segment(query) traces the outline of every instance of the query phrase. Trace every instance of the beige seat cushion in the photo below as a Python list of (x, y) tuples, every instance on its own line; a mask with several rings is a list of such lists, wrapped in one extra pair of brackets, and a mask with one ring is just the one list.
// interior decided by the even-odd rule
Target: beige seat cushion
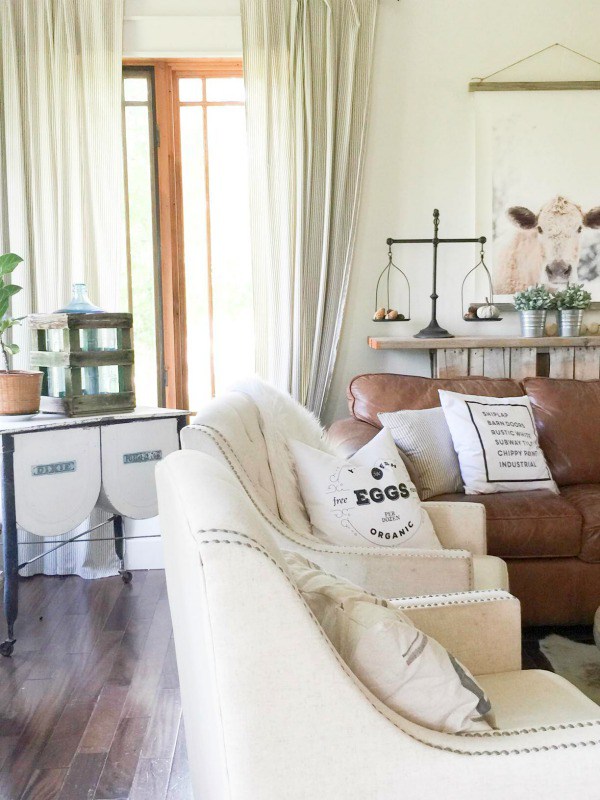
[(562, 677), (551, 672), (543, 670), (524, 670), (520, 672), (501, 673), (478, 676), (477, 680), (488, 696), (494, 709), (497, 727), (503, 730), (537, 727), (598, 719), (600, 712), (600, 707)]

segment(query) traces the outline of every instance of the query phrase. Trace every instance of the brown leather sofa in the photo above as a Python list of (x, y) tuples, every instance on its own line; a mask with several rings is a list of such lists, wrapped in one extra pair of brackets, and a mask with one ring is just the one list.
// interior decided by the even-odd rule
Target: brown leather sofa
[(506, 397), (526, 394), (531, 400), (541, 445), (560, 491), (558, 496), (545, 490), (484, 495), (445, 494), (431, 499), (483, 503), (487, 511), (488, 552), (507, 561), (512, 591), (521, 601), (524, 625), (561, 625), (590, 624), (600, 603), (600, 380), (582, 381), (545, 378), (529, 378), (520, 383), (513, 380), (476, 377), (436, 379), (390, 374), (365, 374), (353, 379), (348, 389), (351, 418), (335, 422), (329, 430), (332, 438), (348, 456), (371, 439), (381, 427), (376, 413), (404, 409), (421, 409), (439, 406), (438, 388), (476, 395)]

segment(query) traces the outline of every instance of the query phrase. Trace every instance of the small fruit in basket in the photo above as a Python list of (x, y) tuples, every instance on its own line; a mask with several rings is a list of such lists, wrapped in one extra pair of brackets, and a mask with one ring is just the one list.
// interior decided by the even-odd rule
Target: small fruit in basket
[(386, 309), (384, 308), (379, 308), (375, 313), (373, 317), (374, 320), (377, 321), (383, 320), (386, 316)]
[(389, 309), (385, 317), (386, 320), (397, 320), (399, 316), (399, 314), (397, 310), (393, 309)]

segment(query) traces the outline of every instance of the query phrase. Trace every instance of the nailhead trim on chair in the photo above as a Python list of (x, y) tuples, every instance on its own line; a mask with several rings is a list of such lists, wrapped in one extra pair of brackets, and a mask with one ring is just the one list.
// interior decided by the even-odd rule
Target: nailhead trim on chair
[(201, 424), (188, 426), (200, 431), (212, 440), (238, 479), (252, 503), (264, 520), (281, 534), (292, 541), (309, 549), (316, 553), (323, 553), (357, 555), (370, 555), (382, 557), (388, 557), (392, 556), (407, 559), (445, 559), (452, 558), (468, 560), (469, 578), (470, 588), (474, 585), (473, 559), (471, 555), (464, 556), (461, 551), (443, 549), (444, 556), (428, 552), (424, 553), (391, 552), (386, 548), (356, 548), (355, 550), (348, 548), (331, 549), (317, 541), (302, 538), (290, 528), (282, 529), (276, 520), (278, 518), (271, 519), (266, 515), (253, 496), (248, 490), (238, 469), (243, 473), (248, 481), (252, 482), (250, 477), (237, 458), (238, 468), (232, 461), (219, 442), (218, 437), (222, 439), (231, 452), (236, 453), (225, 436), (211, 426)]
[[(362, 685), (340, 656), (323, 630), (319, 622), (308, 606), (297, 586), (272, 556), (267, 552), (263, 546), (250, 536), (233, 530), (221, 529), (196, 530), (197, 535), (212, 533), (229, 534), (246, 538), (248, 542), (233, 541), (229, 539), (200, 539), (199, 545), (221, 544), (242, 546), (257, 551), (275, 565), (300, 599), (308, 612), (317, 625), (320, 634), (346, 674), (362, 689)], [(600, 738), (582, 742), (576, 742), (499, 750), (484, 750), (477, 752), (432, 744), (408, 732), (392, 719), (383, 714), (390, 723), (405, 735), (425, 746), (441, 751), (470, 756), (502, 756), (554, 751), (587, 746), (600, 745)], [(524, 734), (532, 734), (552, 731), (569, 730), (591, 727), (599, 728), (598, 736), (600, 737), (600, 720), (582, 722), (568, 723), (515, 730), (495, 730), (484, 732), (456, 734), (458, 736), (468, 738), (499, 738)], [(365, 698), (378, 713), (383, 713), (365, 694)]]
[[(390, 598), (388, 602), (393, 603), (396, 601), (403, 603), (400, 609), (423, 608), (431, 608), (455, 605), (469, 605), (477, 603), (501, 602), (514, 598), (509, 592), (503, 592), (503, 590), (473, 590), (481, 594), (492, 595), (497, 591), (502, 591), (505, 596), (495, 596), (477, 597), (466, 599), (450, 599), (428, 605), (424, 605), (417, 603), (413, 605), (406, 605), (405, 601), (431, 598), (435, 597), (446, 598), (452, 598), (452, 594), (426, 595), (402, 598)], [(465, 594), (465, 592), (458, 592), (455, 594)]]

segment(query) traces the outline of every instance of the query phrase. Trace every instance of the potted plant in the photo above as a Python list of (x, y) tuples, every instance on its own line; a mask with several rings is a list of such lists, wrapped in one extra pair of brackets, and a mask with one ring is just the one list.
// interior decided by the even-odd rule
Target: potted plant
[(18, 318), (7, 316), (9, 309), (11, 298), (23, 288), (15, 284), (6, 283), (6, 279), (24, 259), (14, 253), (8, 253), (0, 256), (0, 348), (2, 352), (2, 364), (0, 368), (0, 415), (23, 415), (36, 413), (39, 409), (42, 377), (42, 373), (38, 371), (31, 371), (11, 370), (9, 357), (19, 353), (19, 346), (5, 341), (6, 334), (13, 327), (20, 324), (23, 317)]
[(546, 316), (548, 310), (555, 307), (555, 299), (545, 286), (537, 284), (517, 293), (513, 297), (515, 309), (520, 312), (521, 330), (522, 336), (530, 338), (544, 337), (545, 333)]
[(558, 336), (579, 336), (580, 334), (583, 316), (583, 311), (589, 307), (591, 302), (591, 294), (587, 291), (583, 289), (583, 284), (568, 284), (565, 289), (556, 293), (555, 297), (557, 310)]

